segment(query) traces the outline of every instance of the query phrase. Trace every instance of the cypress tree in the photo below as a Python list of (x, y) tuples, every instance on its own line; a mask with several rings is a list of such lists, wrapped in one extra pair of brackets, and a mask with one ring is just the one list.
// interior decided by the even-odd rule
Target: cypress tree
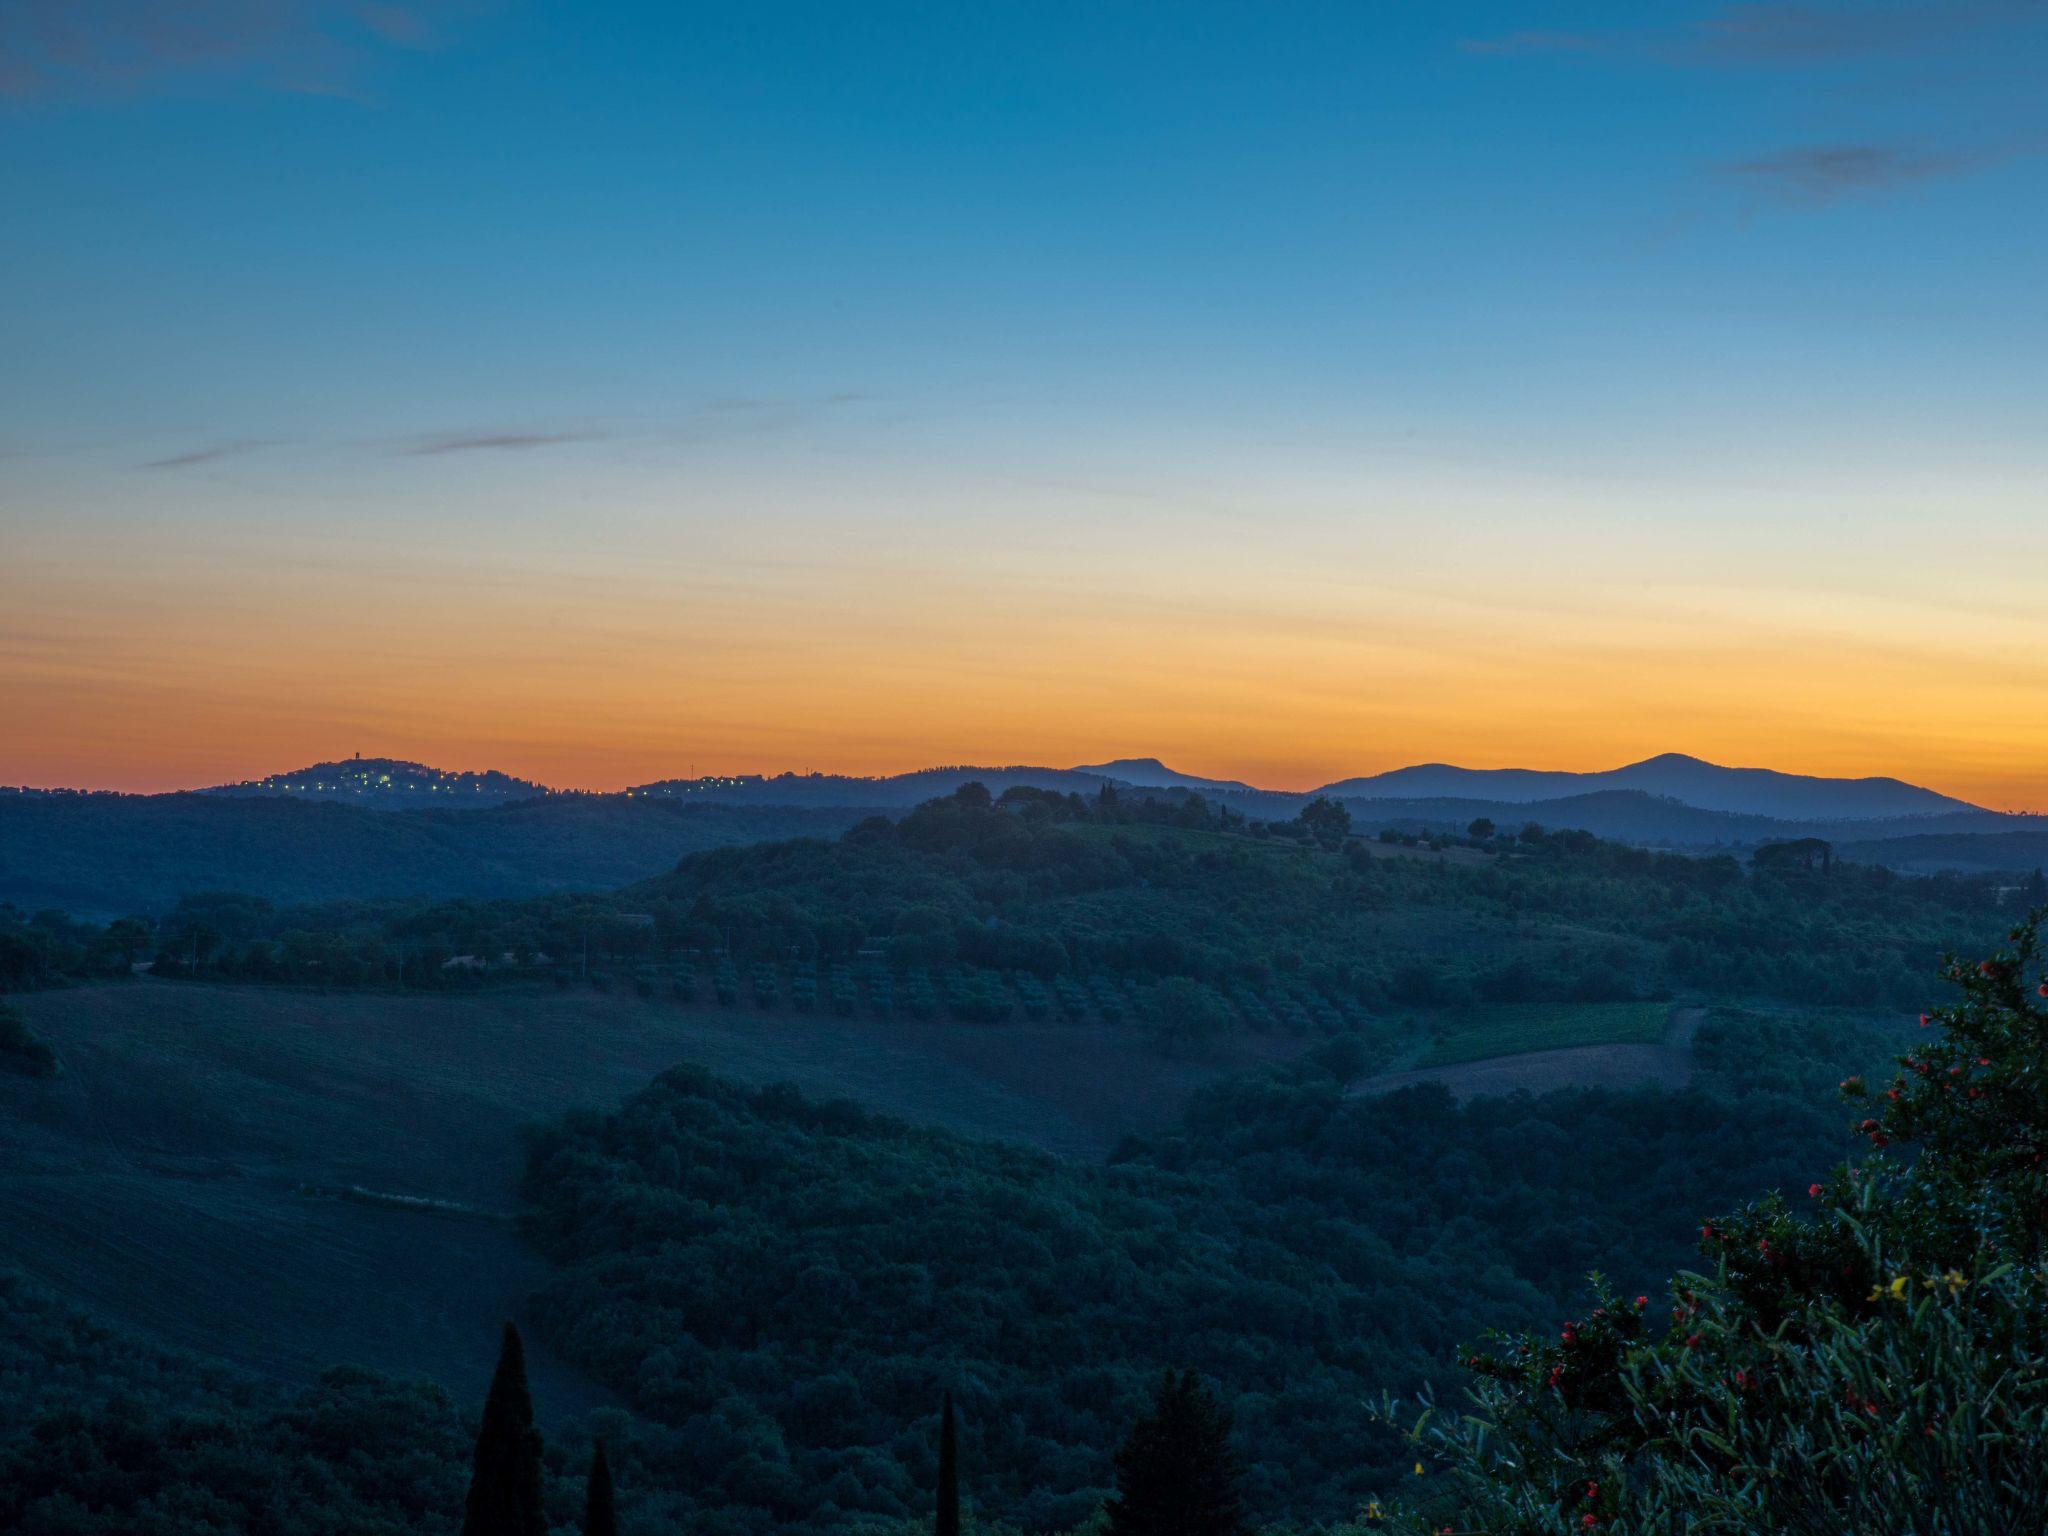
[(582, 1536), (617, 1536), (617, 1528), (612, 1480), (603, 1443), (599, 1440), (594, 1446), (587, 1481)]
[(1107, 1506), (1109, 1536), (1245, 1536), (1247, 1530), (1239, 1488), (1241, 1469), (1229, 1442), (1231, 1419), (1225, 1407), (1192, 1370), (1166, 1373), (1156, 1389), (1150, 1409), (1139, 1417), (1115, 1457), (1116, 1494)]
[(475, 1450), (461, 1536), (548, 1536), (542, 1498), (541, 1439), (535, 1428), (521, 1338), (510, 1321), (504, 1327), (499, 1359), (485, 1404)]
[(936, 1527), (936, 1536), (959, 1536), (961, 1528), (955, 1414), (951, 1393), (947, 1392), (944, 1399), (939, 1447)]

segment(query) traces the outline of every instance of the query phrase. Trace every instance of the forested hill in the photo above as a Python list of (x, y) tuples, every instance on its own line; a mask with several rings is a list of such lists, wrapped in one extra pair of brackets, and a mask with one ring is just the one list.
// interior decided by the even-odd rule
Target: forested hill
[[(1863, 866), (1650, 853), (1575, 833), (1473, 836), (1440, 846), (1343, 836), (1338, 810), (1286, 824), (1245, 824), (1200, 799), (1081, 798), (1014, 788), (999, 802), (974, 785), (897, 818), (868, 817), (841, 836), (713, 848), (684, 856), (671, 872), (611, 893), (480, 903), (391, 902), (293, 908), (210, 895), (180, 903), (156, 934), (160, 973), (353, 984), (464, 985), (539, 967), (622, 970), (687, 991), (710, 977), (723, 997), (747, 987), (756, 999), (989, 1020), (1025, 1015), (1158, 1018), (1190, 1036), (1237, 1026), (1335, 1032), (1398, 1012), (1501, 1003), (1621, 1001), (1687, 994), (1915, 1009), (1937, 955), (1978, 945), (2020, 900), (2002, 876), (1907, 878)], [(517, 815), (518, 809), (465, 816), (464, 824)]]
[(688, 1468), (668, 1517), (681, 1529), (835, 1531), (887, 1528), (924, 1510), (931, 1406), (949, 1389), (962, 1406), (977, 1508), (1028, 1530), (1084, 1529), (1110, 1478), (1110, 1451), (1164, 1365), (1193, 1366), (1220, 1384), (1234, 1408), (1253, 1516), (1295, 1529), (1352, 1516), (1368, 1496), (1406, 1483), (1413, 1452), (1369, 1411), (1380, 1391), (1457, 1390), (1456, 1349), (1494, 1326), (1549, 1329), (1595, 1267), (1632, 1288), (1685, 1257), (1702, 1208), (1810, 1181), (1841, 1145), (1841, 1113), (1817, 1102), (1872, 1043), (1813, 1031), (1773, 1036), (1731, 1015), (1704, 1036), (1720, 1092), (1567, 1093), (1456, 1106), (1435, 1086), (1374, 1100), (1346, 1096), (1346, 1052), (1328, 1047), (1284, 1075), (1216, 1088), (1199, 1100), (1181, 1131), (1098, 1168), (910, 1126), (777, 1088), (748, 1092), (689, 1069), (672, 1072), (610, 1116), (574, 1115), (532, 1137), (526, 1183), (530, 1233), (556, 1267), (537, 1307), (547, 1337), (617, 1391), (646, 1423), (627, 1451), (654, 1481)]
[[(1106, 787), (1129, 798), (1202, 799), (1210, 811), (1243, 821), (1291, 822), (1313, 798), (1197, 779), (1144, 759), (1089, 768), (947, 768), (876, 779), (794, 774), (662, 781), (617, 794), (556, 793), (500, 774), (454, 774), (392, 760), (332, 763), (205, 792), (153, 795), (0, 790), (0, 899), (31, 909), (54, 906), (82, 916), (158, 915), (189, 891), (235, 890), (280, 903), (418, 896), (510, 899), (547, 891), (607, 889), (655, 875), (690, 850), (799, 835), (833, 836), (870, 814), (895, 815), (976, 782), (998, 797), (1014, 789), (1098, 799)], [(1528, 802), (1449, 795), (1395, 799), (1383, 783), (1370, 796), (1343, 801), (1359, 828), (1463, 839), (1470, 824), (1583, 831), (1618, 842), (1694, 853), (1737, 852), (1806, 836), (1833, 840), (1846, 858), (1923, 873), (1946, 869), (2025, 876), (2039, 865), (2048, 819), (1972, 810), (1904, 817), (1788, 820), (1725, 809), (1707, 809), (1637, 788), (1611, 788)]]
[(97, 917), (162, 913), (191, 891), (234, 890), (283, 904), (374, 897), (515, 897), (562, 889), (608, 889), (643, 877), (689, 851), (731, 842), (806, 834), (833, 836), (859, 820), (859, 810), (690, 805), (604, 797), (560, 796), (467, 810), (382, 810), (373, 804), (275, 795), (11, 795), (0, 795), (0, 901)]
[(200, 793), (237, 797), (276, 795), (306, 799), (338, 800), (371, 805), (381, 809), (482, 808), (533, 798), (551, 792), (543, 785), (496, 771), (449, 771), (406, 760), (358, 757), (325, 762), (259, 779), (214, 786)]
[(1911, 1004), (1937, 954), (1980, 941), (2001, 919), (1995, 879), (1905, 879), (1873, 867), (1753, 868), (1735, 860), (1650, 853), (1575, 833), (1472, 838), (1441, 850), (1317, 834), (1303, 824), (1246, 826), (1199, 800), (1104, 803), (1017, 790), (996, 805), (968, 791), (925, 805), (895, 823), (873, 818), (834, 843), (802, 842), (707, 851), (627, 893), (681, 944), (731, 945), (752, 958), (797, 954), (829, 959), (880, 948), (892, 967), (960, 965), (991, 971), (1190, 979), (1212, 989), (1223, 1008), (1242, 1007), (1241, 989), (1277, 983), (1378, 1006), (1665, 995), (1675, 987), (1855, 1004)]

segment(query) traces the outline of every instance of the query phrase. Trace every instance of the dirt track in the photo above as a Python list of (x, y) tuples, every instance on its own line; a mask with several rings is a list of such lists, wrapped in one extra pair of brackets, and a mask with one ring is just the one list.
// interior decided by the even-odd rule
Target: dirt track
[(1538, 1093), (1565, 1087), (1625, 1088), (1651, 1085), (1674, 1088), (1686, 1087), (1692, 1076), (1692, 1041), (1706, 1010), (1696, 1007), (1673, 1007), (1664, 1040), (1654, 1045), (1596, 1045), (1530, 1052), (1443, 1067), (1389, 1073), (1364, 1081), (1352, 1091), (1359, 1095), (1378, 1094), (1420, 1083), (1440, 1082), (1460, 1101), (1481, 1096), (1500, 1096), (1519, 1091)]

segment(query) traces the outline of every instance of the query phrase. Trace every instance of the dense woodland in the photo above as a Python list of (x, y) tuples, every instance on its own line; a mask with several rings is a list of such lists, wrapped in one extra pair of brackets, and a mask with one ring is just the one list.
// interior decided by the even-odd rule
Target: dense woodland
[[(2005, 877), (1901, 877), (1875, 867), (1656, 854), (1573, 833), (1495, 830), (1483, 822), (1461, 838), (1345, 837), (1341, 809), (1323, 801), (1292, 822), (1245, 824), (1194, 796), (1085, 799), (1017, 788), (995, 803), (973, 784), (895, 821), (871, 817), (837, 838), (723, 847), (685, 856), (672, 873), (615, 892), (488, 902), (382, 901), (287, 907), (235, 893), (188, 894), (147, 936), (158, 974), (335, 986), (451, 987), (533, 976), (634, 985), (724, 1002), (991, 1019), (1051, 1014), (1095, 1018), (1191, 1010), (1256, 1027), (1357, 1030), (1371, 1013), (1520, 1001), (1749, 996), (1816, 1005), (1917, 1007), (1936, 955), (1982, 942), (2027, 894)], [(39, 974), (106, 969), (136, 947), (69, 931), (59, 914), (0, 920), (0, 986), (33, 984)], [(1152, 992), (1163, 981), (1193, 983), (1168, 995), (1170, 1010)]]
[[(1361, 1408), (1379, 1391), (1452, 1386), (1457, 1347), (1490, 1326), (1540, 1327), (1578, 1292), (1589, 1269), (1645, 1283), (1689, 1249), (1697, 1211), (1813, 1179), (1840, 1145), (1840, 1114), (1823, 1103), (1841, 1061), (1875, 1058), (1879, 1042), (1847, 1022), (1804, 1028), (1732, 1014), (1709, 1027), (1724, 1073), (1716, 1092), (1565, 1093), (1454, 1106), (1439, 1087), (1365, 1100), (1344, 1094), (1352, 1060), (1340, 1041), (1285, 1073), (1204, 1093), (1174, 1136), (1127, 1146), (1103, 1169), (897, 1124), (846, 1104), (812, 1104), (785, 1088), (748, 1092), (681, 1069), (609, 1117), (577, 1116), (534, 1137), (527, 1176), (533, 1238), (559, 1266), (539, 1309), (549, 1336), (684, 1446), (724, 1448), (692, 1471), (716, 1529), (835, 1528), (852, 1518), (907, 1515), (922, 1507), (912, 1426), (947, 1387), (957, 1393), (984, 1503), (1031, 1529), (1079, 1523), (1103, 1496), (1110, 1449), (1163, 1366), (1190, 1365), (1228, 1388), (1251, 1509), (1264, 1520), (1338, 1520), (1397, 1479), (1413, 1457)], [(1744, 1069), (1769, 1043), (1777, 1062), (1762, 1079)]]
[[(628, 1530), (894, 1529), (930, 1509), (935, 1404), (954, 1392), (972, 1506), (1030, 1529), (1087, 1522), (1109, 1489), (1113, 1451), (1166, 1365), (1193, 1366), (1232, 1404), (1248, 1515), (1262, 1524), (1342, 1519), (1405, 1474), (1411, 1450), (1365, 1409), (1379, 1391), (1457, 1390), (1459, 1346), (1492, 1326), (1543, 1327), (1598, 1265), (1632, 1285), (1677, 1262), (1691, 1242), (1692, 1216), (1770, 1187), (1801, 1188), (1836, 1155), (1842, 1118), (1824, 1099), (1842, 1069), (1880, 1057), (1884, 1044), (1854, 1020), (1729, 1012), (1703, 1032), (1714, 1084), (1689, 1094), (1572, 1092), (1456, 1108), (1438, 1088), (1367, 1100), (1345, 1096), (1357, 1050), (1339, 1039), (1286, 1070), (1204, 1093), (1174, 1135), (1127, 1144), (1106, 1168), (906, 1125), (782, 1089), (749, 1091), (680, 1069), (611, 1114), (579, 1114), (534, 1132), (527, 1169), (528, 1230), (555, 1267), (535, 1309), (548, 1339), (617, 1391), (631, 1414), (603, 1416)], [(43, 1302), (9, 1309), (17, 1337), (11, 1400), (41, 1405), (5, 1443), (5, 1482), (42, 1533), (204, 1528), (126, 1522), (91, 1492), (105, 1445), (219, 1443), (206, 1457), (155, 1451), (117, 1489), (116, 1510), (320, 1503), (336, 1520), (282, 1529), (450, 1531), (465, 1417), (439, 1395), (347, 1372), (304, 1394), (284, 1394), (110, 1339)], [(572, 1428), (549, 1467), (558, 1520), (573, 1508), (588, 1425)], [(271, 1528), (224, 1512), (221, 1530)], [(345, 1459), (327, 1433), (358, 1436)]]

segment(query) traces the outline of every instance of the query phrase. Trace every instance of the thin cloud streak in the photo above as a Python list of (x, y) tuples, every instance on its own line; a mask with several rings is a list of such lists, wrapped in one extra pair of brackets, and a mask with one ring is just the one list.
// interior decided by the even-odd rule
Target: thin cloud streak
[(433, 439), (397, 450), (402, 456), (417, 457), (483, 451), (519, 451), (552, 446), (601, 440), (606, 434), (586, 431), (558, 432), (505, 432), (452, 435)]
[(1681, 28), (1596, 32), (1525, 30), (1488, 38), (1463, 39), (1458, 46), (1470, 53), (1503, 56), (1579, 55), (1628, 59), (1688, 67), (1798, 67), (1883, 57), (1914, 56), (1994, 29), (2048, 27), (2048, 6), (2016, 0), (1990, 0), (1977, 4), (1831, 5), (1769, 0), (1765, 3), (1732, 4)]
[(2008, 156), (1984, 153), (1920, 153), (1880, 144), (1848, 143), (1792, 148), (1724, 165), (1724, 173), (1765, 189), (1780, 200), (1811, 206), (1826, 206), (1856, 195), (1879, 195), (1912, 184), (1961, 175), (1982, 169)]
[(352, 78), (376, 51), (432, 47), (434, 32), (419, 7), (378, 0), (65, 0), (9, 0), (0, 10), (0, 100), (30, 101), (96, 95), (127, 95), (194, 78), (242, 78), (284, 92), (353, 97)]
[(251, 440), (215, 444), (142, 462), (134, 466), (138, 470), (164, 471), (193, 467), (240, 455), (268, 445), (260, 441)]

